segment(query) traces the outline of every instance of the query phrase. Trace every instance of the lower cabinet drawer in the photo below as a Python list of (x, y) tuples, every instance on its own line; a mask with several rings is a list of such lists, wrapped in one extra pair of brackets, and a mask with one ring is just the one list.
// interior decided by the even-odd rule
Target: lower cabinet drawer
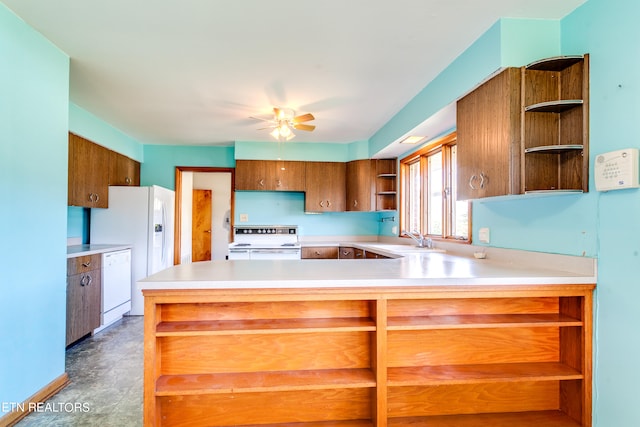
[(338, 246), (322, 246), (320, 247), (303, 247), (301, 255), (302, 259), (338, 259)]

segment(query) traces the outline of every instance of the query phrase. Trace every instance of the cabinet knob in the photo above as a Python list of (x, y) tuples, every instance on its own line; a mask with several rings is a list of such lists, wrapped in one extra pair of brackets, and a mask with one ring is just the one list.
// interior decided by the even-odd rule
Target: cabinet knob
[(131, 178), (127, 177), (125, 177), (125, 183), (127, 184), (131, 184)]

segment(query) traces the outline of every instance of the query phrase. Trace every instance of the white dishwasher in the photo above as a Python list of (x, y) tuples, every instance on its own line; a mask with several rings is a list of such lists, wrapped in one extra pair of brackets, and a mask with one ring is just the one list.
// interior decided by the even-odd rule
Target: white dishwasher
[(103, 253), (102, 258), (102, 296), (101, 319), (101, 325), (94, 333), (108, 326), (118, 320), (125, 314), (131, 310), (131, 249), (126, 249), (117, 251)]

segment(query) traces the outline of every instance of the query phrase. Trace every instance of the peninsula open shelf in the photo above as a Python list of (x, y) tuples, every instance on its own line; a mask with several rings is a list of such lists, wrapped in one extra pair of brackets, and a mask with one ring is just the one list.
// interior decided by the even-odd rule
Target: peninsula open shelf
[(311, 427), (458, 426), (463, 427), (512, 426), (591, 427), (592, 285), (502, 285), (465, 287), (451, 286), (360, 288), (145, 290), (145, 347), (144, 426), (214, 426)]

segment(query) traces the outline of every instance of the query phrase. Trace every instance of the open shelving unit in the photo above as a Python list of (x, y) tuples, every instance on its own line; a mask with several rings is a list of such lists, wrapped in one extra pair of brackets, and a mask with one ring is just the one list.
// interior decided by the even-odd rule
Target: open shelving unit
[(397, 159), (375, 159), (376, 175), (375, 174), (376, 201), (376, 211), (393, 210), (397, 210)]
[(554, 57), (535, 62), (522, 68), (522, 113), (521, 138), (523, 147), (522, 172), (522, 180), (525, 192), (559, 191), (584, 192), (588, 191), (588, 160), (589, 55)]
[(144, 425), (151, 426), (373, 427), (398, 426), (462, 427), (513, 426), (591, 427), (592, 285), (533, 286), (501, 287), (497, 297), (494, 289), (478, 287), (472, 291), (413, 288), (262, 290), (231, 290), (145, 291), (145, 344)]

